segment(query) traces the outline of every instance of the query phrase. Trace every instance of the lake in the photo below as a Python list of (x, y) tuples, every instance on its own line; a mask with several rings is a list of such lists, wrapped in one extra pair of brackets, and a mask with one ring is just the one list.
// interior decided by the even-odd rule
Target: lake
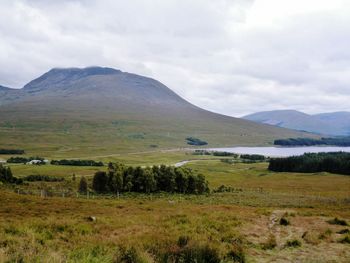
[(213, 151), (222, 151), (241, 154), (258, 154), (266, 156), (277, 157), (286, 157), (291, 156), (302, 155), (305, 153), (331, 152), (337, 152), (341, 151), (346, 152), (350, 152), (350, 147), (338, 147), (324, 146), (326, 147), (318, 146), (309, 146), (307, 147), (240, 147), (218, 148), (212, 148), (206, 150)]

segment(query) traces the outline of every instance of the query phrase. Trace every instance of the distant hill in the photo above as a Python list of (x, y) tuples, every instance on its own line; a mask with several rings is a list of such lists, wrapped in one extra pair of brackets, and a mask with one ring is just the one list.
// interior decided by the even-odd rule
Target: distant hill
[(343, 136), (350, 135), (350, 112), (339, 112), (327, 113), (312, 115), (305, 114), (305, 113), (293, 110), (277, 110), (275, 111), (268, 111), (260, 112), (248, 115), (243, 117), (244, 119), (254, 121), (258, 123), (268, 124), (272, 125), (296, 130), (316, 133), (326, 135), (339, 136)]
[(20, 90), (1, 88), (0, 105), (0, 143), (4, 148), (17, 147), (26, 150), (29, 154), (34, 153), (46, 156), (50, 155), (61, 156), (91, 156), (99, 154), (109, 154), (121, 152), (130, 152), (179, 147), (190, 147), (186, 142), (186, 138), (193, 137), (209, 143), (208, 147), (215, 146), (248, 145), (262, 145), (271, 144), (274, 139), (281, 138), (311, 136), (305, 133), (259, 124), (241, 119), (226, 116), (210, 112), (197, 107), (186, 101), (160, 82), (156, 80), (110, 68), (95, 67), (81, 68), (53, 69), (27, 84)]

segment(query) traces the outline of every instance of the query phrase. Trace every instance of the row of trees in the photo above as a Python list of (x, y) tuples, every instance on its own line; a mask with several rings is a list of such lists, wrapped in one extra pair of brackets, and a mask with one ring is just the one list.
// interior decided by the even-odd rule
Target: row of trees
[(103, 162), (98, 162), (91, 160), (68, 160), (65, 159), (61, 160), (52, 160), (51, 163), (53, 165), (62, 165), (79, 166), (102, 166), (104, 165)]
[(0, 154), (23, 154), (25, 153), (24, 150), (18, 149), (0, 149)]
[(25, 164), (31, 161), (36, 160), (41, 161), (37, 164), (45, 164), (44, 158), (36, 156), (37, 157), (12, 157), (7, 160), (7, 163), (23, 163)]
[(267, 158), (263, 155), (255, 154), (241, 154), (240, 157), (242, 159), (257, 161), (263, 161)]
[(118, 195), (122, 192), (137, 192), (148, 193), (161, 191), (173, 193), (176, 192), (186, 194), (201, 194), (209, 192), (208, 183), (203, 175), (195, 174), (192, 170), (184, 168), (176, 168), (169, 166), (161, 165), (160, 167), (156, 166), (144, 168), (138, 167), (128, 167), (118, 163), (108, 163), (108, 172), (99, 171), (94, 175), (92, 187), (95, 192), (102, 193), (114, 193)]
[(307, 153), (301, 156), (296, 156), (284, 158), (274, 158), (270, 160), (269, 170), (277, 172), (303, 172), (307, 173), (320, 172), (326, 172), (342, 174), (350, 175), (350, 153), (338, 152), (334, 152), (332, 153)]
[(345, 146), (350, 146), (350, 137), (337, 137), (335, 138), (323, 138), (319, 139), (305, 138), (299, 138), (279, 139), (274, 141), (275, 146), (276, 145), (285, 146), (312, 146), (323, 145), (338, 146), (342, 146), (347, 147)]

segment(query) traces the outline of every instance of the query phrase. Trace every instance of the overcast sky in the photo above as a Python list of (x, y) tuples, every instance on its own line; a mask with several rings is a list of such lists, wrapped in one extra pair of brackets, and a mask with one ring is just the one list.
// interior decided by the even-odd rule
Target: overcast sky
[(0, 0), (0, 85), (18, 88), (54, 67), (82, 67), (95, 65), (106, 66), (155, 78), (194, 104), (213, 111), (234, 116), (239, 116), (258, 111), (280, 109), (295, 109), (311, 113), (350, 110), (350, 0), (159, 0)]

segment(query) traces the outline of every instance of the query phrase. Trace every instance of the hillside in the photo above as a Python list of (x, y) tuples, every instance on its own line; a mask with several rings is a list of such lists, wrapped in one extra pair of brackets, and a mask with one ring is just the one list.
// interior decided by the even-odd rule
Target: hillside
[(304, 131), (327, 135), (339, 136), (350, 135), (350, 112), (341, 112), (327, 113), (312, 115), (305, 114), (305, 113), (293, 110), (277, 110), (275, 111), (268, 111), (260, 112), (248, 115), (242, 118), (260, 123), (261, 123), (302, 131)]
[(292, 131), (213, 113), (196, 107), (183, 99), (161, 83), (153, 79), (109, 68), (91, 67), (82, 69), (77, 68), (59, 69), (53, 69), (27, 84), (21, 90), (3, 89), (0, 101), (0, 144), (5, 148), (12, 147), (24, 148), (28, 153), (49, 156), (88, 156), (152, 150), (179, 147), (188, 147), (185, 141), (185, 137), (192, 136), (207, 141), (210, 146), (253, 145), (263, 145), (271, 143), (275, 138), (300, 137), (305, 136), (304, 133)]

